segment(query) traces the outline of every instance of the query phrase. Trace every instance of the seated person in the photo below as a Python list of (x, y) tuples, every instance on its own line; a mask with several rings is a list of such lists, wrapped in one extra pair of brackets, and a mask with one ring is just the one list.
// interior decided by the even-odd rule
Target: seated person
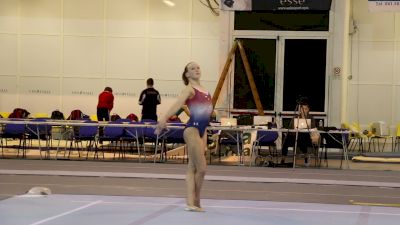
[[(298, 132), (297, 143), (297, 147), (305, 156), (305, 166), (309, 166), (308, 147), (313, 147), (319, 143), (320, 136), (318, 132), (313, 132), (316, 128), (315, 120), (312, 115), (309, 114), (310, 109), (307, 99), (303, 99), (299, 104), (299, 113), (298, 118), (311, 119), (311, 123), (309, 126), (310, 132)], [(281, 163), (285, 163), (285, 158), (288, 153), (288, 147), (294, 147), (296, 139), (296, 132), (289, 132), (284, 134), (282, 147), (282, 158)], [(292, 120), (289, 128), (294, 130), (294, 124)]]

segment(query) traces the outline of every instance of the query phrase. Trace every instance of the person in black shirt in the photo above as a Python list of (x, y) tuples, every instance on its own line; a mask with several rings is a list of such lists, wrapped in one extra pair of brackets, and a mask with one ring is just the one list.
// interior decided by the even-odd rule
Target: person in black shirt
[(159, 92), (155, 89), (153, 88), (154, 82), (153, 78), (149, 78), (146, 82), (147, 84), (147, 88), (141, 92), (139, 100), (139, 104), (143, 106), (142, 109), (142, 115), (141, 120), (146, 119), (148, 119), (156, 121), (158, 120), (157, 113), (157, 105), (161, 103), (161, 98)]

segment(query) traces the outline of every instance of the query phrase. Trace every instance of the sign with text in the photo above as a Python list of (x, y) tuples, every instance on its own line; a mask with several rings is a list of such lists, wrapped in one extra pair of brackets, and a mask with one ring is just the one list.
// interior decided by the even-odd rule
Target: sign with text
[(368, 1), (369, 7), (369, 11), (372, 12), (395, 12), (400, 11), (400, 0), (370, 0)]
[(267, 0), (269, 1), (263, 0), (221, 0), (221, 10), (246, 11), (271, 11), (302, 10), (330, 10), (331, 4), (331, 0)]

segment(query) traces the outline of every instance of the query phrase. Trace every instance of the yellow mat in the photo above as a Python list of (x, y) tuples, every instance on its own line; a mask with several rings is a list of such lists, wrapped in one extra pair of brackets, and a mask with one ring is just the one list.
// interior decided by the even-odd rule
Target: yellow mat
[(392, 163), (400, 163), (400, 158), (396, 158), (392, 157), (391, 158), (379, 157), (372, 157), (360, 156), (356, 156), (352, 158), (352, 161), (359, 162), (375, 162)]

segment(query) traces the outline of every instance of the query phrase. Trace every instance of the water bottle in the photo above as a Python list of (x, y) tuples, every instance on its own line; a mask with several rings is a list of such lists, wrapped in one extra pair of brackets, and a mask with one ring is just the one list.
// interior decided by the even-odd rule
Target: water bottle
[(323, 119), (319, 120), (318, 127), (321, 128), (323, 127), (323, 120), (321, 120)]

